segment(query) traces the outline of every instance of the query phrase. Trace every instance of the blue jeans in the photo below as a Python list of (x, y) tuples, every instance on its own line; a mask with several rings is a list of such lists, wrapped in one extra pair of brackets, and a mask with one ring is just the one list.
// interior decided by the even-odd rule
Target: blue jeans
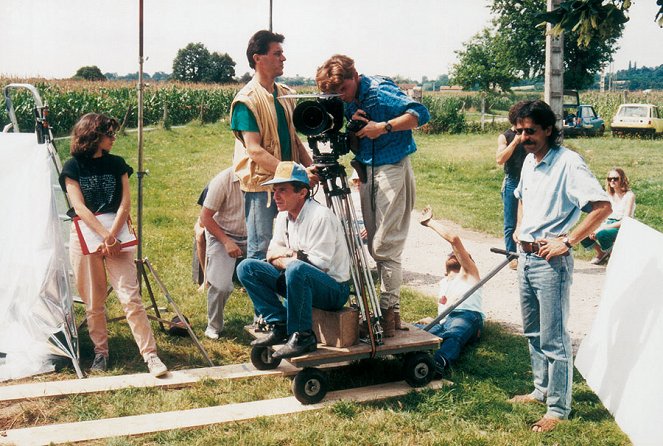
[[(459, 358), (462, 348), (469, 342), (478, 338), (480, 331), (483, 327), (483, 317), (479, 312), (466, 310), (453, 310), (446, 318), (443, 323), (437, 324), (429, 330), (430, 333), (443, 339), (441, 346), (434, 354), (435, 361), (442, 367), (453, 364)], [(416, 324), (419, 327), (423, 329), (424, 325)]]
[(307, 263), (299, 260), (292, 261), (285, 270), (286, 290), (287, 296), (282, 304), (276, 290), (276, 283), (281, 271), (265, 261), (253, 259), (245, 259), (237, 266), (237, 275), (253, 302), (256, 315), (262, 315), (264, 320), (269, 324), (287, 322), (287, 330), (288, 334), (312, 329), (312, 307), (330, 311), (335, 311), (341, 309), (347, 301), (349, 296), (349, 286), (347, 282), (339, 283), (322, 271)]
[(513, 177), (507, 175), (504, 180), (502, 195), (504, 215), (503, 225), (504, 229), (504, 233), (505, 249), (510, 252), (517, 252), (517, 247), (513, 237), (517, 222), (518, 200), (514, 195), (514, 190), (516, 189), (519, 182), (519, 178)]
[(272, 235), (274, 219), (278, 211), (275, 203), (272, 198), (269, 208), (267, 207), (268, 197), (268, 192), (244, 192), (245, 206), (245, 214), (247, 230), (247, 258), (265, 259), (267, 251)]
[(572, 255), (555, 257), (548, 261), (534, 254), (521, 253), (518, 268), (520, 295), (524, 332), (528, 340), (535, 389), (532, 395), (540, 401), (545, 401), (548, 407), (547, 415), (567, 419), (571, 409), (573, 370), (573, 355), (571, 342), (567, 327), (569, 308), (569, 299), (574, 263)]

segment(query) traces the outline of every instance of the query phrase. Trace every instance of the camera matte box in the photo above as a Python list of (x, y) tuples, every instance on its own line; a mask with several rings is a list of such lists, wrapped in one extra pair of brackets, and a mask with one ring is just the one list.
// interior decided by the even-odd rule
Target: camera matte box
[(326, 345), (336, 347), (348, 347), (356, 344), (358, 340), (359, 313), (356, 308), (345, 307), (337, 311), (325, 311), (320, 309), (314, 308), (312, 310), (313, 329), (319, 342)]

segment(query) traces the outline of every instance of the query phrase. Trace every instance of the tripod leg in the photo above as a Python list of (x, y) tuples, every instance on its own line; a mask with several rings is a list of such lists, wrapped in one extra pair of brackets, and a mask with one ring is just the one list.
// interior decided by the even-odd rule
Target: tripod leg
[(164, 324), (161, 321), (162, 318), (160, 314), (148, 276), (144, 266), (145, 262), (147, 262), (147, 258), (142, 260), (137, 260), (137, 266), (139, 269), (139, 275), (142, 276), (144, 282), (151, 302), (151, 307), (155, 313), (161, 330), (164, 332), (166, 331)]
[[(163, 284), (147, 258), (146, 258), (141, 261), (147, 267), (154, 278), (158, 286), (175, 312), (186, 329), (189, 335), (203, 356), (212, 368), (214, 364), (209, 357), (206, 351), (194, 333), (189, 324), (170, 295), (164, 284)], [(147, 275), (144, 273), (145, 282), (149, 290), (149, 281)], [(153, 302), (156, 309), (156, 303), (153, 298)]]

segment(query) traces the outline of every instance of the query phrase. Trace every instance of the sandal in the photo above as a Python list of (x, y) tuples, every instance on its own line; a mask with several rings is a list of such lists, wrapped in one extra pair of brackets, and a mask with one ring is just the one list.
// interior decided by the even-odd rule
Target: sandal
[(557, 426), (557, 425), (567, 420), (558, 418), (545, 416), (532, 425), (532, 432), (543, 433), (548, 432), (554, 430)]

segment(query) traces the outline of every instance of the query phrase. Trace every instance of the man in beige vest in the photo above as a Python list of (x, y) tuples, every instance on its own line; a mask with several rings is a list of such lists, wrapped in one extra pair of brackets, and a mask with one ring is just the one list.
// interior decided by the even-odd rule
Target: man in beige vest
[(238, 92), (231, 106), (231, 127), (236, 137), (234, 165), (245, 199), (245, 213), (247, 229), (247, 258), (264, 259), (272, 236), (273, 223), (277, 210), (272, 198), (272, 187), (261, 185), (272, 179), (279, 161), (293, 161), (306, 166), (311, 184), (315, 184), (318, 180), (313, 171), (312, 160), (305, 147), (297, 135), (292, 122), (292, 114), (297, 101), (293, 98), (281, 98), (281, 96), (295, 93), (292, 89), (274, 81), (277, 77), (282, 75), (285, 58), (282, 45), (285, 36), (263, 30), (253, 35), (248, 43), (247, 56), (250, 67), (255, 69), (255, 74), (251, 81)]

